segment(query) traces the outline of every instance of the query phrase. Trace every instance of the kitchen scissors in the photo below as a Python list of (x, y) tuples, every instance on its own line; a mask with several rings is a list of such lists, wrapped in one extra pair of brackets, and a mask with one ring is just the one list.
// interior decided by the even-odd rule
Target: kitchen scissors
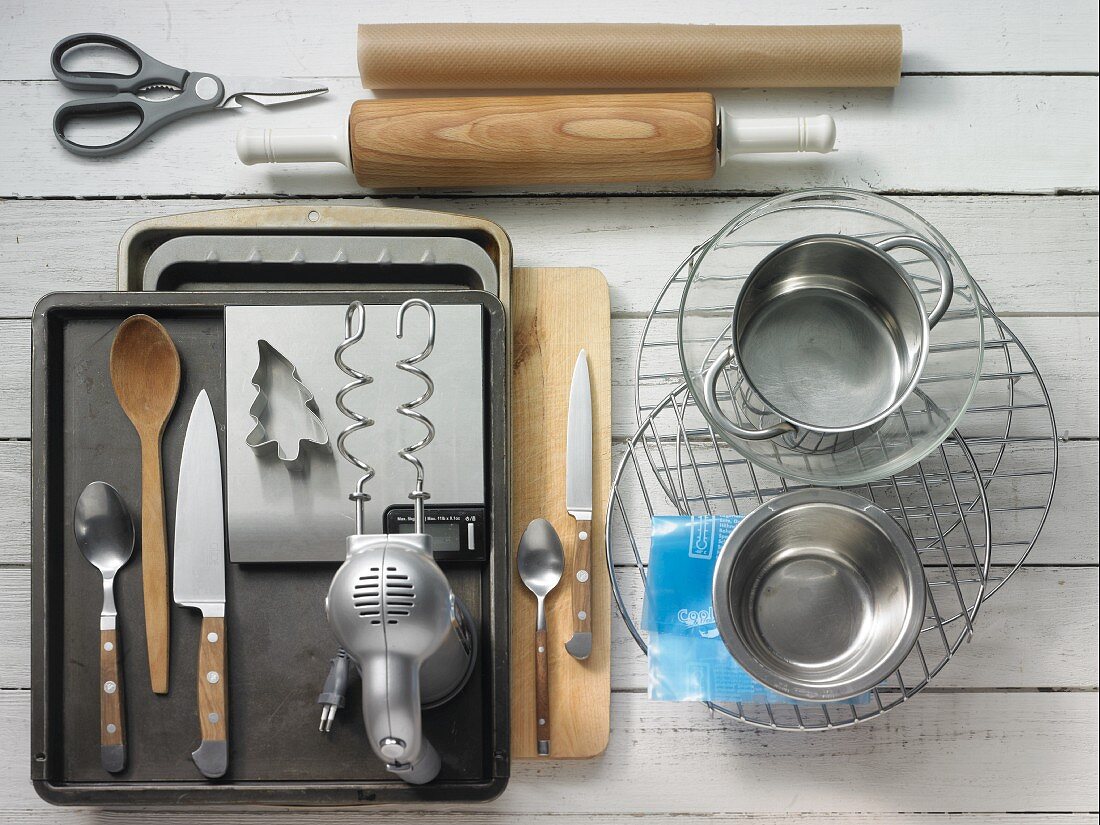
[[(170, 66), (155, 59), (124, 39), (107, 34), (81, 33), (64, 38), (54, 47), (51, 57), (52, 72), (65, 87), (76, 90), (111, 93), (75, 99), (63, 104), (56, 110), (53, 121), (54, 134), (63, 147), (74, 154), (89, 157), (102, 157), (128, 151), (167, 124), (186, 116), (216, 109), (240, 107), (239, 98), (246, 97), (263, 105), (292, 101), (325, 93), (328, 88), (317, 83), (283, 78), (224, 78), (210, 73), (194, 72)], [(106, 116), (135, 112), (139, 117), (138, 125), (127, 135), (114, 142), (98, 145), (76, 143), (65, 136), (65, 127), (74, 118)], [(63, 59), (71, 50), (90, 45), (105, 47), (121, 52), (136, 60), (138, 68), (131, 74), (94, 71), (69, 71), (62, 66)], [(170, 97), (155, 99), (166, 92)]]

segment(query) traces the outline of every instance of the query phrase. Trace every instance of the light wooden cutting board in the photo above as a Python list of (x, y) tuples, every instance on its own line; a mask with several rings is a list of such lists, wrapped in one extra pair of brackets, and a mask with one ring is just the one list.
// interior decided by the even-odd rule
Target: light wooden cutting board
[[(590, 758), (605, 751), (609, 734), (610, 676), (610, 588), (605, 559), (604, 528), (610, 477), (610, 305), (607, 282), (600, 271), (589, 268), (518, 268), (513, 271), (510, 308), (513, 352), (512, 401), (512, 460), (511, 722), (513, 759), (538, 758), (536, 748), (534, 639), (537, 601), (519, 580), (515, 560), (519, 539), (530, 520), (541, 517), (550, 520), (563, 540), (566, 564), (563, 579), (547, 599), (550, 687), (551, 758)], [(592, 654), (582, 662), (568, 655), (563, 645), (571, 635), (570, 582), (574, 571), (573, 554), (574, 521), (565, 508), (566, 434), (570, 385), (575, 362), (580, 349), (587, 349), (593, 401), (593, 446)]]

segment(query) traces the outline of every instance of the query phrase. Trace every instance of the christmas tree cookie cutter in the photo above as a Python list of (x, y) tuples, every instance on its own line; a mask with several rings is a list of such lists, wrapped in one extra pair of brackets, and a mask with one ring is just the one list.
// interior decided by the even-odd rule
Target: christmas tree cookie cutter
[(258, 353), (258, 365), (251, 379), (256, 394), (248, 413), (255, 424), (245, 440), (258, 457), (275, 456), (288, 470), (297, 471), (305, 468), (310, 451), (330, 451), (329, 434), (320, 416), (314, 396), (301, 379), (295, 366), (267, 340), (257, 340)]

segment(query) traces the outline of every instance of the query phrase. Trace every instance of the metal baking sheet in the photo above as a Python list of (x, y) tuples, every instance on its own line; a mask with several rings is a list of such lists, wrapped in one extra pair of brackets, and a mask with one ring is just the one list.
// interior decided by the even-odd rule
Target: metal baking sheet
[(196, 234), (168, 238), (153, 251), (145, 264), (143, 283), (144, 290), (325, 289), (372, 288), (376, 289), (445, 288), (472, 288), (498, 294), (500, 281), (494, 261), (482, 247), (466, 238), (448, 237), (381, 235), (273, 235), (253, 234), (209, 235)]
[[(118, 286), (119, 290), (141, 290), (146, 263), (159, 246), (174, 238), (182, 236), (221, 236), (228, 235), (277, 236), (291, 235), (372, 237), (381, 235), (461, 238), (473, 242), (490, 257), (498, 276), (497, 296), (507, 311), (510, 301), (512, 249), (508, 236), (499, 225), (484, 219), (422, 209), (386, 207), (294, 201), (273, 205), (223, 208), (164, 215), (139, 221), (126, 231), (119, 245)], [(297, 289), (310, 290), (316, 288), (308, 281), (297, 284)], [(345, 289), (360, 289), (362, 284), (346, 284)], [(250, 288), (246, 283), (239, 283), (238, 290)]]
[[(362, 472), (341, 457), (334, 447), (338, 433), (352, 422), (335, 407), (336, 392), (351, 380), (334, 363), (333, 352), (343, 339), (346, 305), (327, 304), (312, 306), (228, 306), (225, 311), (225, 379), (227, 410), (227, 512), (232, 562), (340, 562), (346, 556), (346, 537), (354, 532), (354, 507), (347, 497)], [(482, 308), (477, 305), (437, 305), (436, 340), (432, 354), (419, 365), (435, 382), (434, 395), (418, 410), (430, 419), (437, 430), (433, 442), (417, 453), (425, 468), (425, 486), (433, 506), (485, 503), (485, 424)], [(347, 395), (346, 404), (376, 422), (350, 437), (346, 445), (376, 471), (366, 488), (372, 499), (364, 504), (366, 532), (383, 533), (382, 514), (392, 504), (408, 505), (415, 476), (412, 466), (397, 455), (400, 447), (416, 443), (424, 434), (423, 426), (396, 413), (398, 404), (416, 399), (425, 389), (422, 381), (395, 368), (396, 360), (418, 353), (427, 334), (426, 314), (415, 306), (406, 313), (404, 338), (395, 338), (398, 303), (367, 305), (364, 339), (346, 352), (347, 363), (374, 378), (372, 383)], [(248, 414), (258, 392), (251, 382), (259, 362), (258, 341), (265, 340), (295, 367), (299, 379), (312, 395), (329, 436), (327, 448), (310, 447), (300, 469), (290, 469), (273, 454), (259, 455), (245, 442), (256, 421)]]
[(315, 702), (335, 645), (323, 613), (323, 600), (335, 565), (227, 565), (230, 764), (225, 780), (208, 782), (198, 774), (189, 756), (198, 739), (195, 667), (200, 618), (196, 612), (172, 606), (170, 691), (163, 697), (149, 691), (142, 608), (140, 547), (116, 581), (127, 705), (129, 766), (117, 777), (101, 770), (97, 728), (99, 579), (75, 546), (71, 519), (76, 498), (87, 483), (100, 478), (115, 485), (135, 517), (140, 514), (140, 466), (136, 435), (114, 397), (107, 360), (115, 329), (124, 318), (143, 311), (164, 324), (179, 349), (183, 368), (180, 396), (163, 438), (166, 517), (173, 524), (180, 454), (189, 410), (200, 388), (209, 390), (225, 449), (224, 306), (363, 301), (400, 302), (408, 293), (77, 293), (48, 295), (36, 308), (32, 328), (32, 667), (30, 776), (39, 795), (56, 804), (108, 806), (265, 804), (336, 806), (488, 799), (502, 791), (509, 773), (508, 678), (507, 355), (503, 308), (484, 292), (435, 293), (433, 303), (481, 306), (487, 341), (486, 392), (491, 471), (485, 480), (492, 521), (488, 563), (442, 565), (481, 629), (481, 655), (471, 682), (453, 702), (424, 713), (425, 733), (444, 755), (441, 777), (427, 786), (408, 786), (385, 771), (365, 741), (357, 688), (352, 688), (332, 735), (317, 733), (319, 708)]

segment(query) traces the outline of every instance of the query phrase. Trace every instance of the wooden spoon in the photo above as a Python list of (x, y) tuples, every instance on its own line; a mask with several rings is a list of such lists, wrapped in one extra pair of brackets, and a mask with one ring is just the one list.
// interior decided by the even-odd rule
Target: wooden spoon
[(141, 507), (141, 556), (146, 635), (151, 684), (154, 693), (168, 693), (169, 657), (169, 605), (167, 548), (161, 456), (161, 437), (177, 398), (180, 380), (180, 359), (174, 344), (164, 327), (151, 317), (140, 314), (129, 317), (119, 327), (110, 352), (110, 371), (113, 387), (122, 408), (136, 429), (141, 443), (142, 484)]

